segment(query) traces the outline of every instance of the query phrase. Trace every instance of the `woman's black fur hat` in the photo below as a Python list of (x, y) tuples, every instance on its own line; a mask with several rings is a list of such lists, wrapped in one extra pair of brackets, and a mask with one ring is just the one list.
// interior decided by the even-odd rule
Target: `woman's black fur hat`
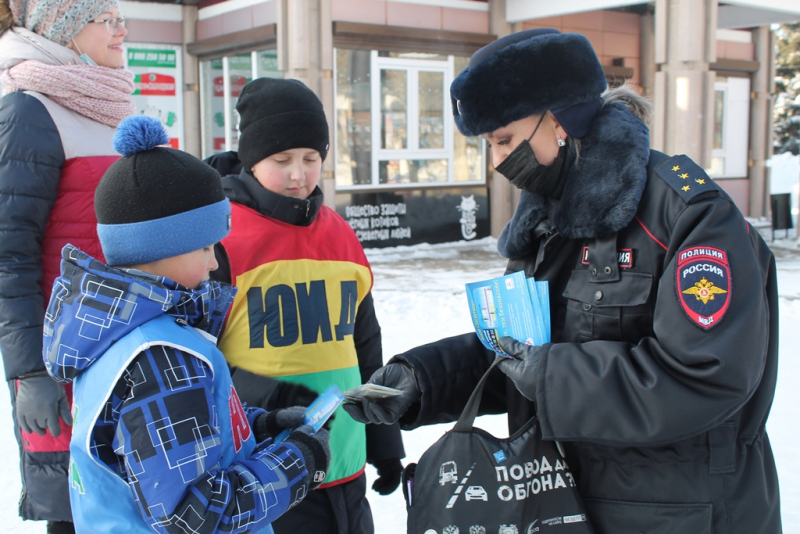
[(493, 131), (514, 121), (549, 110), (553, 112), (569, 135), (583, 138), (601, 105), (600, 95), (606, 88), (606, 79), (596, 54), (587, 38), (580, 34), (562, 33), (554, 29), (532, 29), (508, 35), (480, 49), (472, 56), (468, 67), (455, 78), (450, 87), (452, 110), (459, 131), (466, 136), (475, 136)]

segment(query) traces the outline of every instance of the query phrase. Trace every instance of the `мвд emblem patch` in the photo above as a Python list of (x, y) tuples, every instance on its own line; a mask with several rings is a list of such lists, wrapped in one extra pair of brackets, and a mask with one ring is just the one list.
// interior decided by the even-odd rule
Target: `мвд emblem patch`
[(730, 303), (731, 287), (730, 269), (726, 252), (720, 249), (709, 247), (691, 247), (678, 252), (676, 275), (676, 288), (678, 298), (684, 310), (692, 321), (698, 326), (707, 330), (718, 324), (726, 312)]

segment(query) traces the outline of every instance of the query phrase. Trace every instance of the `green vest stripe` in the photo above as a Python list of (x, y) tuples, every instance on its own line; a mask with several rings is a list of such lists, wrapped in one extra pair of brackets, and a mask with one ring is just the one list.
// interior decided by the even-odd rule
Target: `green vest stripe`
[[(360, 471), (364, 467), (366, 460), (366, 437), (364, 424), (356, 422), (340, 407), (335, 413), (335, 418), (332, 424), (330, 434), (331, 463), (325, 480), (326, 484), (349, 477)], [(318, 392), (322, 392), (331, 384), (335, 384), (343, 391), (361, 384), (360, 372), (358, 366), (348, 368), (300, 375), (274, 377), (287, 382), (301, 384)]]

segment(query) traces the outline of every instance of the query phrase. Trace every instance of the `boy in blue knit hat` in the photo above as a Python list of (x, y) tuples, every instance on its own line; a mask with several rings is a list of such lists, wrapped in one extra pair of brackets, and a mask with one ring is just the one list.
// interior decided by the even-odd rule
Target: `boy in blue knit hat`
[[(271, 522), (300, 501), (324, 477), (329, 459), (326, 429), (313, 434), (303, 423), (303, 408), (290, 408), (267, 413), (262, 409), (245, 409), (239, 400), (224, 359), (215, 342), (236, 289), (208, 279), (217, 265), (212, 247), (230, 231), (230, 205), (224, 195), (218, 173), (187, 153), (158, 146), (169, 142), (159, 121), (139, 115), (121, 122), (115, 137), (115, 149), (124, 155), (107, 170), (95, 193), (98, 232), (108, 266), (68, 244), (63, 250), (61, 275), (56, 281), (45, 319), (44, 344), (46, 370), (59, 382), (74, 382), (74, 426), (71, 444), (70, 485), (72, 510), (77, 530), (82, 533), (223, 532), (272, 533)], [(285, 428), (295, 429), (284, 442), (276, 444), (272, 438)]]

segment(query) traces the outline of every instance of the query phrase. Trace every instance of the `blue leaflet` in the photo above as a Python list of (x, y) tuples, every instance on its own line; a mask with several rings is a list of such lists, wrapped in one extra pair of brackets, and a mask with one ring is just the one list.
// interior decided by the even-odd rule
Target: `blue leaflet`
[(539, 296), (538, 283), (531, 277), (526, 280), (531, 298), (531, 303), (533, 311), (533, 320), (534, 328), (533, 345), (539, 346), (549, 341), (549, 330), (546, 330), (541, 298)]
[[(309, 405), (305, 412), (305, 425), (311, 425), (314, 434), (319, 430), (335, 411), (344, 400), (344, 396), (340, 389), (334, 384), (332, 384)], [(275, 444), (280, 443), (286, 439), (294, 429), (284, 429), (275, 439)]]
[(532, 279), (526, 279), (524, 271), (514, 273), (485, 281), (466, 284), (467, 295), (474, 327), (483, 345), (500, 355), (509, 356), (499, 346), (498, 341), (501, 337), (508, 336), (531, 345), (540, 345), (549, 341), (549, 301), (547, 291), (547, 282), (536, 282)]
[(551, 318), (549, 302), (549, 285), (547, 281), (536, 281), (535, 283), (537, 290), (537, 294), (539, 298), (542, 315), (544, 322), (544, 326), (545, 338), (544, 343), (549, 343), (551, 340)]

